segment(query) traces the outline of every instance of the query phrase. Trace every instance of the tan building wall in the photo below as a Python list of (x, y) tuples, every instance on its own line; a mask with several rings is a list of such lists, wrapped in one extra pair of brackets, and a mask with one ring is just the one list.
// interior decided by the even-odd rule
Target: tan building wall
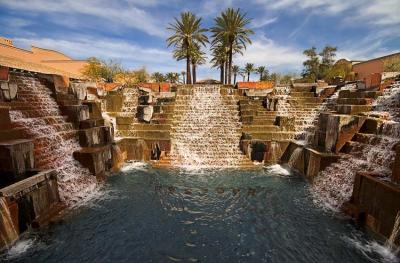
[(4, 38), (0, 38), (0, 55), (8, 57), (15, 58), (28, 62), (40, 64), (49, 67), (63, 71), (71, 74), (76, 75), (82, 76), (82, 71), (85, 66), (87, 62), (83, 60), (75, 60), (57, 51), (32, 46), (31, 51), (23, 49), (13, 46), (12, 41)]
[(353, 65), (353, 71), (355, 72), (357, 80), (361, 80), (365, 81), (367, 88), (374, 86), (375, 86), (376, 80), (376, 74), (382, 74), (384, 71), (384, 67), (385, 61), (393, 59), (400, 59), (400, 53), (396, 53), (390, 55), (370, 60), (363, 62), (358, 63)]

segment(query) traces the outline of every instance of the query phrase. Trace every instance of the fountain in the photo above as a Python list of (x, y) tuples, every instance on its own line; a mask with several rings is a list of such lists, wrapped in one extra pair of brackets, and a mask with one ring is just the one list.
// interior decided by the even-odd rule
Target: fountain
[(9, 209), (4, 197), (0, 197), (0, 248), (4, 246), (8, 247), (14, 243), (18, 238), (18, 234), (14, 226)]
[(56, 169), (58, 174), (58, 181), (61, 200), (71, 204), (81, 200), (96, 189), (96, 178), (90, 174), (88, 170), (82, 167), (73, 157), (73, 152), (80, 149), (77, 132), (71, 123), (67, 122), (65, 117), (61, 115), (58, 105), (52, 96), (52, 91), (47, 88), (36, 76), (20, 75), (10, 75), (11, 79), (18, 83), (18, 101), (24, 103), (25, 106), (15, 108), (9, 113), (14, 127), (23, 129), (27, 137), (34, 139), (35, 167), (39, 169)]
[(386, 90), (383, 95), (377, 98), (373, 111), (365, 113), (365, 115), (372, 116), (386, 116), (385, 119), (376, 120), (380, 123), (376, 129), (375, 133), (356, 133), (351, 141), (347, 142), (344, 152), (337, 163), (333, 163), (319, 174), (312, 187), (312, 192), (316, 202), (320, 203), (334, 209), (339, 209), (344, 203), (350, 199), (352, 193), (355, 175), (359, 171), (363, 171), (372, 172), (379, 175), (382, 180), (390, 180), (391, 170), (395, 157), (394, 147), (400, 140), (400, 124), (397, 117), (398, 112), (399, 100), (394, 99), (400, 95), (399, 82)]
[[(245, 164), (247, 160), (240, 150), (239, 145), (241, 134), (241, 124), (239, 120), (238, 101), (234, 95), (221, 94), (223, 91), (220, 85), (196, 85), (191, 88), (181, 88), (176, 98), (175, 111), (171, 135), (171, 164), (175, 166), (194, 167), (236, 167)], [(189, 95), (182, 95), (186, 91)]]

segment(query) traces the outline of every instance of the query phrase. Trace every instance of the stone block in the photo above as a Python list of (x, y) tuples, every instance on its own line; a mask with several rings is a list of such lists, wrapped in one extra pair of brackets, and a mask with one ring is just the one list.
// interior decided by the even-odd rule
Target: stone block
[[(388, 238), (391, 234), (393, 229), (396, 217), (400, 209), (400, 187), (387, 181), (381, 180), (374, 174), (364, 172), (360, 172), (356, 174), (352, 197), (349, 203), (356, 208), (353, 212), (359, 224), (366, 226), (376, 233)], [(400, 240), (395, 241), (397, 245), (400, 245)]]
[(322, 118), (327, 123), (321, 126), (327, 130), (321, 132), (325, 132), (325, 139), (323, 142), (323, 146), (326, 151), (331, 152), (338, 153), (341, 149), (346, 143), (346, 142), (351, 140), (354, 135), (359, 131), (363, 124), (366, 118), (362, 116), (341, 115), (337, 114), (329, 114), (326, 119)]
[(99, 102), (93, 101), (83, 101), (82, 104), (88, 106), (90, 119), (97, 119), (102, 118), (101, 106)]
[(100, 119), (90, 119), (81, 121), (79, 127), (81, 129), (86, 129), (96, 127), (104, 126), (105, 124), (105, 120), (102, 118), (98, 118)]
[(276, 125), (280, 127), (282, 131), (295, 131), (295, 121), (296, 121), (295, 117), (287, 116), (276, 116)]
[(18, 89), (18, 87), (17, 83), (13, 82), (0, 82), (0, 87), (2, 94), (2, 96), (6, 101), (10, 101), (15, 99), (17, 95)]
[(372, 110), (372, 106), (370, 105), (336, 105), (336, 111), (340, 114), (345, 114), (354, 115)]
[(399, 184), (400, 182), (400, 143), (395, 146), (396, 155), (395, 160), (393, 165), (392, 174), (392, 181)]
[(305, 166), (306, 168), (304, 176), (308, 179), (311, 183), (321, 170), (323, 170), (328, 166), (333, 163), (337, 161), (339, 157), (338, 155), (330, 153), (325, 153), (318, 151), (318, 150), (307, 147), (306, 149), (305, 147), (305, 162), (306, 160)]
[(0, 179), (2, 184), (12, 181), (24, 174), (28, 170), (34, 169), (34, 145), (32, 140), (18, 139), (16, 140), (4, 141), (0, 142), (0, 170), (2, 177)]
[(123, 94), (120, 92), (109, 92), (107, 96), (106, 97), (106, 111), (109, 112), (120, 112), (122, 108), (124, 99)]
[(57, 75), (52, 75), (53, 79), (54, 86), (56, 91), (59, 92), (63, 93), (67, 93), (70, 85), (69, 77)]
[(79, 141), (81, 146), (83, 147), (104, 146), (111, 143), (113, 138), (112, 137), (111, 131), (110, 127), (106, 126), (102, 126), (100, 127), (96, 127), (80, 130), (79, 131)]
[(4, 66), (0, 66), (0, 81), (8, 81), (9, 79), (9, 68)]
[(48, 170), (46, 171), (42, 171), (37, 174), (8, 186), (0, 189), (0, 195), (6, 199), (9, 206), (14, 225), (18, 233), (22, 233), (31, 226), (35, 227), (36, 226), (41, 225), (47, 222), (50, 216), (56, 212), (56, 206), (60, 204), (60, 198), (58, 190), (57, 177), (55, 170)]
[(77, 124), (81, 121), (86, 120), (90, 118), (89, 109), (87, 105), (69, 105), (65, 106), (62, 106), (60, 107), (63, 113), (64, 114), (68, 116), (68, 120), (72, 122)]
[(118, 146), (120, 147), (121, 151), (125, 151), (127, 154), (127, 160), (147, 161), (151, 159), (151, 149), (144, 139), (124, 138), (118, 142)]
[(92, 174), (97, 176), (101, 176), (105, 174), (105, 172), (109, 171), (112, 165), (111, 145), (100, 147), (91, 147), (83, 148), (73, 153), (74, 158), (80, 162), (83, 166), (89, 169)]
[(2, 106), (0, 106), (0, 129), (4, 130), (6, 129), (10, 129), (11, 127), (11, 122), (9, 114), (10, 107)]

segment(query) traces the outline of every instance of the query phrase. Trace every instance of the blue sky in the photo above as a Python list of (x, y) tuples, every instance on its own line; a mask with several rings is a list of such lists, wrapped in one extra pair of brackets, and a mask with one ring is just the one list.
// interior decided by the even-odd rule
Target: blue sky
[[(253, 44), (248, 47), (243, 56), (236, 56), (233, 62), (239, 65), (249, 62), (259, 65), (265, 65), (270, 71), (283, 72), (301, 72), (303, 58), (302, 51), (306, 48), (313, 46), (320, 48), (327, 44), (338, 46), (338, 58), (357, 59), (365, 59), (400, 51), (400, 0), (222, 0), (123, 0), (119, 1), (97, 0), (0, 0), (0, 35), (13, 39), (15, 45), (28, 49), (31, 44), (42, 47), (59, 50), (74, 58), (81, 59), (93, 56), (105, 59), (113, 58), (118, 60), (125, 66), (132, 69), (144, 66), (151, 72), (157, 71), (166, 72), (184, 70), (184, 62), (177, 62), (172, 59), (171, 50), (166, 47), (165, 40), (169, 33), (165, 27), (182, 11), (191, 11), (202, 17), (204, 26), (208, 27), (212, 26), (214, 17), (228, 7), (241, 8), (252, 20), (251, 26), (256, 33), (252, 38)], [(218, 77), (218, 71), (207, 64), (199, 68), (199, 78)]]

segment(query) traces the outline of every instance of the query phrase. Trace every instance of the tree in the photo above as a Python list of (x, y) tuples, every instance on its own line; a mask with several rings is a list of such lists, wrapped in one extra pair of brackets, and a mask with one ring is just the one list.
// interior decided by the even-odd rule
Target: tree
[(201, 65), (206, 63), (206, 57), (204, 52), (202, 51), (201, 50), (200, 46), (196, 44), (192, 50), (191, 53), (192, 70), (193, 84), (195, 84), (197, 80), (197, 75), (196, 73), (197, 69), (197, 65)]
[(186, 82), (185, 78), (186, 72), (185, 71), (181, 71), (181, 73), (180, 73), (182, 77), (184, 85)]
[(212, 45), (223, 43), (227, 46), (227, 62), (226, 66), (228, 67), (227, 73), (227, 84), (231, 84), (232, 66), (232, 59), (234, 51), (234, 46), (241, 47), (245, 49), (247, 43), (251, 45), (250, 35), (255, 33), (251, 29), (247, 28), (247, 27), (251, 21), (250, 19), (246, 18), (246, 13), (241, 13), (241, 10), (239, 9), (228, 8), (217, 17), (214, 19), (215, 25), (211, 29), (213, 40)]
[(245, 66), (244, 70), (247, 75), (247, 81), (250, 81), (250, 74), (255, 71), (254, 64), (252, 63), (247, 63)]
[(163, 82), (164, 80), (164, 75), (162, 73), (158, 72), (154, 72), (152, 75), (152, 79), (153, 78), (155, 82)]
[(308, 57), (308, 59), (302, 63), (305, 68), (303, 71), (303, 78), (311, 82), (315, 82), (317, 80), (319, 72), (319, 63), (320, 65), (319, 59), (317, 55), (316, 49), (317, 48), (313, 47), (311, 48), (306, 50), (302, 53)]
[(139, 83), (143, 83), (148, 82), (149, 78), (149, 74), (147, 72), (146, 68), (144, 67), (140, 68), (139, 70), (135, 70), (134, 73), (136, 76), (136, 81)]
[(337, 47), (333, 47), (328, 45), (324, 47), (324, 48), (319, 54), (319, 55), (321, 58), (321, 63), (319, 67), (318, 77), (322, 79), (325, 79), (326, 76), (329, 71), (332, 67), (334, 62), (334, 58), (336, 55)]
[(255, 70), (260, 76), (260, 81), (264, 80), (264, 74), (266, 74), (268, 72), (265, 66), (260, 66)]
[(171, 72), (168, 73), (167, 72), (165, 76), (167, 81), (171, 83), (177, 83), (179, 79), (179, 73)]
[(101, 61), (98, 59), (94, 57), (91, 57), (87, 59), (87, 63), (83, 70), (82, 74), (91, 81), (98, 81), (102, 80), (104, 74), (104, 68)]
[(173, 32), (172, 36), (167, 39), (167, 43), (168, 47), (173, 46), (181, 52), (185, 54), (186, 62), (186, 68), (187, 84), (191, 84), (192, 82), (190, 70), (191, 60), (191, 52), (195, 44), (205, 46), (206, 43), (208, 43), (208, 38), (204, 33), (208, 30), (201, 27), (201, 18), (197, 18), (193, 13), (189, 12), (182, 12), (180, 16), (181, 16), (179, 21), (176, 17), (174, 23), (171, 23), (167, 29)]
[(213, 63), (213, 67), (218, 67), (220, 70), (220, 82), (223, 84), (225, 84), (225, 77), (224, 79), (225, 73), (225, 66), (227, 59), (226, 51), (225, 50), (225, 46), (222, 44), (224, 43), (219, 43), (219, 45), (214, 45), (212, 48), (212, 54), (213, 58), (211, 60), (212, 65)]
[(396, 57), (398, 58), (387, 59), (384, 63), (384, 72), (400, 72), (400, 58)]
[(232, 71), (234, 78), (233, 84), (235, 85), (236, 84), (236, 80), (238, 73), (239, 75), (240, 67), (236, 65), (235, 65), (232, 66)]

